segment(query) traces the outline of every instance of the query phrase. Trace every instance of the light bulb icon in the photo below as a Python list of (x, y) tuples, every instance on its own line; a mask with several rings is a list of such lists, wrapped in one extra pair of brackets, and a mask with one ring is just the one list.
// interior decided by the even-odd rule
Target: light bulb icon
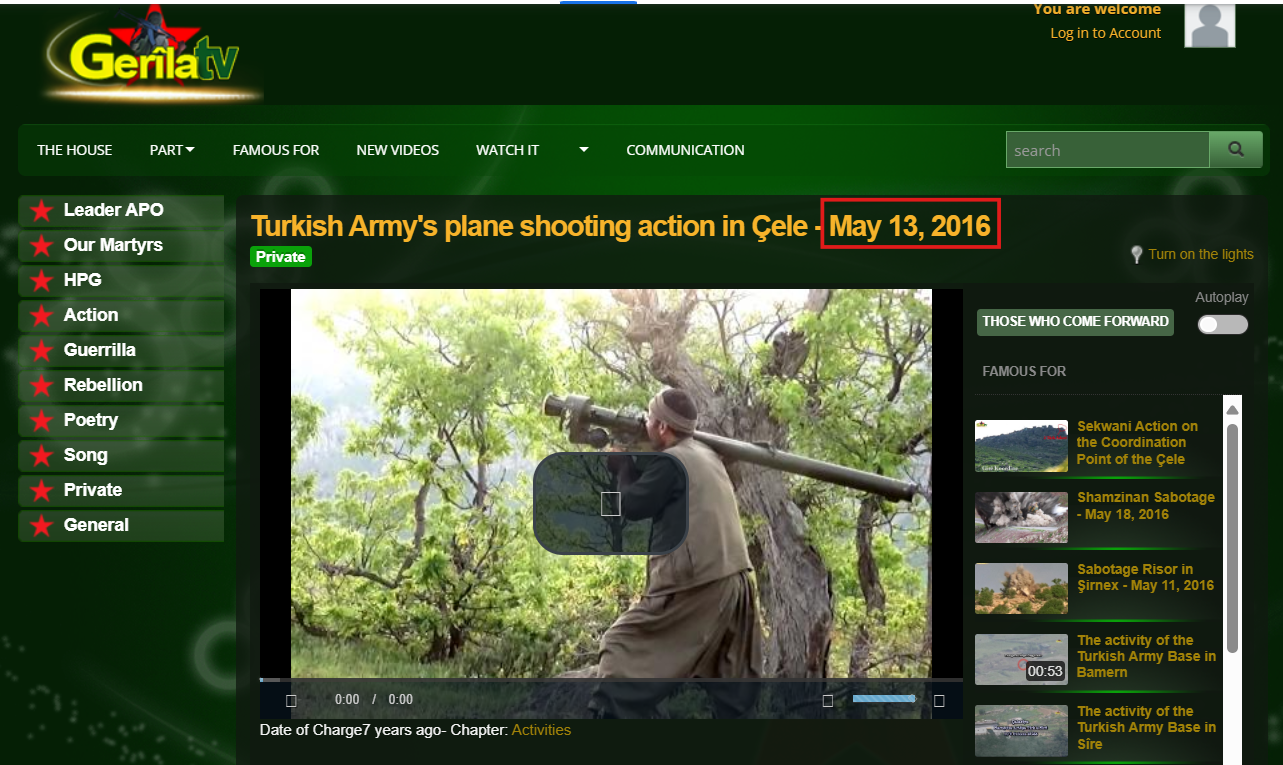
[(1139, 258), (1144, 254), (1144, 250), (1141, 246), (1137, 245), (1131, 248), (1131, 253), (1137, 265), (1139, 264)]

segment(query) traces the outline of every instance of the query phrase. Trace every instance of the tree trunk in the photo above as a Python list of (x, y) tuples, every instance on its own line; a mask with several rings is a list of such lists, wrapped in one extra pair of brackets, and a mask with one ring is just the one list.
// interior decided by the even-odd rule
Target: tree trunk
[[(817, 550), (807, 542), (804, 514), (790, 498), (786, 476), (781, 472), (746, 464), (732, 464), (727, 466), (741, 512), (764, 519), (757, 538), (749, 540), (754, 566), (758, 566), (761, 601), (768, 634), (764, 655), (767, 676), (791, 678), (825, 678), (833, 619), (833, 600), (829, 573)], [(624, 336), (639, 352), (644, 345), (649, 351), (648, 364), (652, 375), (662, 383), (685, 390), (695, 399), (700, 413), (700, 429), (728, 437), (783, 446), (787, 433), (762, 405), (731, 399), (721, 384), (715, 385), (682, 347), (691, 315), (699, 301), (694, 291), (687, 291), (676, 305), (662, 305), (654, 290), (615, 290), (614, 298), (629, 309)], [(776, 337), (769, 373), (784, 376), (795, 373), (807, 356), (805, 337), (792, 331)], [(808, 310), (822, 311), (827, 304), (830, 290), (814, 290), (806, 303)]]
[[(933, 526), (929, 524), (928, 529), (927, 558), (926, 619), (923, 642), (923, 653), (928, 662), (928, 677), (934, 677), (933, 645), (933, 583), (932, 578)], [(932, 506), (932, 494), (931, 475), (929, 472), (926, 490), (924, 494), (930, 510)]]
[[(926, 621), (923, 640), (923, 654), (927, 660), (927, 677), (934, 677), (932, 617), (933, 613), (932, 589), (933, 585), (932, 574), (933, 526), (928, 525), (927, 557)], [(924, 494), (930, 510), (932, 504), (932, 494), (931, 475), (929, 471), (926, 489)], [(932, 705), (927, 703), (924, 696), (924, 702), (921, 712), (922, 719), (928, 719), (932, 711)]]
[(874, 647), (874, 638), (869, 628), (870, 624), (877, 626), (885, 624), (886, 599), (872, 548), (873, 527), (881, 514), (881, 502), (876, 496), (868, 495), (861, 500), (856, 532), (858, 577), (866, 609), (866, 617), (858, 629), (852, 645), (849, 673), (851, 677), (860, 678), (866, 677)]
[(833, 619), (831, 582), (829, 573), (817, 550), (807, 542), (805, 520), (800, 510), (789, 498), (783, 476), (777, 471), (757, 466), (737, 465), (731, 474), (740, 508), (765, 518), (760, 533), (764, 569), (768, 573), (769, 586), (760, 593), (769, 630), (764, 659), (766, 671), (769, 676), (793, 678), (821, 678), (826, 676)]

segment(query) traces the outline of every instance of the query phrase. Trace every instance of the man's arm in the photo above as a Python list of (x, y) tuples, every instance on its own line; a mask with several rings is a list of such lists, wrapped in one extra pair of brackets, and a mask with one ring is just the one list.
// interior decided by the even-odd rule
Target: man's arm
[(635, 472), (630, 475), (624, 470), (619, 473), (620, 481), (622, 512), (627, 519), (635, 521), (653, 518), (660, 513), (669, 502), (677, 489), (682, 478), (673, 458), (667, 457), (642, 458), (645, 463), (635, 481), (631, 480)]

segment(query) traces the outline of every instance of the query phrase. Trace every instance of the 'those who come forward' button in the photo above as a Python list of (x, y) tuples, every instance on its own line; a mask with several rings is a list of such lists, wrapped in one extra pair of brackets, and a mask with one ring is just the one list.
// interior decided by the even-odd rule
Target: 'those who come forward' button
[(1110, 336), (1172, 336), (1174, 332), (1174, 311), (1170, 309), (979, 309), (977, 313), (977, 336), (1078, 336), (1087, 337)]
[(251, 265), (255, 267), (310, 267), (312, 263), (312, 248), (308, 246), (283, 247), (252, 247), (250, 253)]

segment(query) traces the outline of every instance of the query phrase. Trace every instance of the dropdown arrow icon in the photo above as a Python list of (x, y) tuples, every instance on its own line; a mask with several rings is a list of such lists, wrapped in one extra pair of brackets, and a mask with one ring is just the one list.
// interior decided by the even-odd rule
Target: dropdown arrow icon
[(586, 152), (589, 147), (583, 146), (582, 146), (578, 148), (582, 149), (581, 150), (581, 152)]
[(192, 146), (185, 146), (186, 150), (190, 152), (191, 151), (196, 147)]

